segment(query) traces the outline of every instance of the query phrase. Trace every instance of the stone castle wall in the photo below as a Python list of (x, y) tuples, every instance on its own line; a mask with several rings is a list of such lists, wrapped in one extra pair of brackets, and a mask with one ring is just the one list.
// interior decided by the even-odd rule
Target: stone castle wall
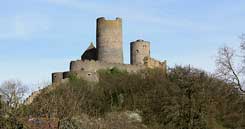
[(52, 73), (52, 83), (59, 83), (63, 78), (64, 80), (63, 76), (63, 72), (54, 72), (56, 73)]
[(75, 61), (71, 61), (70, 64), (70, 71), (64, 72), (57, 72), (52, 74), (52, 83), (58, 83), (62, 82), (62, 80), (69, 78), (69, 75), (74, 74), (78, 77), (81, 78), (82, 78), (88, 81), (93, 81), (97, 82), (99, 79), (98, 73), (96, 73), (100, 70), (107, 69), (111, 69), (116, 68), (120, 70), (124, 71), (124, 70), (130, 73), (138, 71), (147, 68), (143, 65), (133, 65), (127, 64), (113, 63), (109, 63), (92, 60), (77, 60)]
[(162, 62), (150, 57), (145, 57), (144, 60), (144, 65), (148, 68), (159, 68), (164, 70), (162, 71), (165, 71), (166, 73), (167, 67), (167, 62), (166, 61)]
[(98, 61), (90, 60), (92, 61), (84, 60), (86, 61), (78, 60), (76, 61), (71, 61), (70, 66), (70, 71), (72, 72), (81, 71), (85, 71), (96, 72), (101, 69), (111, 69), (115, 67), (119, 69), (120, 70), (126, 70), (128, 72), (137, 72), (138, 70), (146, 68), (144, 65), (132, 65), (128, 64), (112, 63), (107, 63)]
[(107, 20), (103, 17), (97, 19), (96, 34), (96, 49), (97, 47), (98, 60), (103, 62), (112, 63), (123, 63), (123, 56), (122, 37), (122, 19), (120, 18), (116, 18), (116, 20)]
[(69, 75), (74, 74), (78, 77), (81, 78), (82, 78), (88, 81), (95, 81), (95, 82), (99, 81), (98, 71), (101, 70), (117, 68), (118, 69), (124, 71), (124, 70), (130, 73), (136, 72), (147, 68), (159, 68), (163, 70), (163, 72), (166, 72), (166, 60), (165, 62), (161, 62), (156, 60), (152, 58), (147, 57), (145, 58), (144, 59), (144, 65), (135, 65), (127, 64), (111, 63), (107, 63), (98, 61), (90, 60), (81, 60), (71, 61), (70, 64), (70, 71), (65, 72), (61, 72), (53, 73), (52, 76), (52, 81), (53, 83), (57, 83), (62, 82), (62, 80), (69, 78)]

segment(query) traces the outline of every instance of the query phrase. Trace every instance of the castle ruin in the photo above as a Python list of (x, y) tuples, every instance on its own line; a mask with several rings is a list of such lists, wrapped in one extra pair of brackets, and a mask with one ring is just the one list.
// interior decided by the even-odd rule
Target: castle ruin
[(124, 64), (123, 59), (123, 43), (122, 22), (122, 18), (117, 18), (114, 20), (107, 20), (103, 17), (97, 19), (96, 30), (96, 48), (92, 42), (85, 52), (81, 55), (81, 60), (71, 61), (70, 64), (70, 70), (66, 72), (58, 72), (52, 73), (52, 83), (59, 83), (68, 78), (72, 74), (89, 81), (98, 81), (99, 79), (97, 71), (103, 69), (108, 69), (117, 68), (121, 70), (125, 70), (128, 72), (136, 72), (143, 69), (150, 68), (159, 68), (166, 72), (166, 65), (167, 67), (166, 61), (161, 62), (150, 57), (150, 42), (142, 40), (137, 40), (130, 43), (130, 64)]

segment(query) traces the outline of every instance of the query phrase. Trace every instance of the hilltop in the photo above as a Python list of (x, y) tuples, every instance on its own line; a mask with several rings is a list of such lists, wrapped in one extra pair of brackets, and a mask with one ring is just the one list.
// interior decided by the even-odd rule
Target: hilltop
[(30, 105), (24, 106), (25, 112), (22, 117), (32, 116), (32, 118), (50, 121), (55, 120), (55, 123), (62, 128), (86, 128), (88, 129), (99, 128), (137, 129), (135, 128), (157, 129), (161, 128), (166, 129), (188, 129), (192, 128), (199, 129), (218, 129), (241, 128), (245, 128), (243, 116), (244, 108), (241, 108), (244, 104), (243, 96), (241, 96), (239, 91), (231, 85), (224, 82), (200, 70), (188, 67), (176, 67), (169, 70), (167, 78), (163, 72), (157, 69), (149, 69), (143, 70), (137, 73), (129, 73), (126, 71), (121, 71), (115, 68), (106, 70), (99, 71), (100, 79), (98, 83), (89, 82), (78, 78), (75, 76), (70, 76), (68, 82), (57, 85), (51, 90), (43, 89)]

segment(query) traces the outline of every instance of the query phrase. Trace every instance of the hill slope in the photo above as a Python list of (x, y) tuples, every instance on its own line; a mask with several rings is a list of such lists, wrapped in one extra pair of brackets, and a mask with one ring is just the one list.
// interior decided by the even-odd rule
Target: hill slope
[[(232, 86), (205, 73), (205, 72), (192, 68), (176, 67), (170, 70), (167, 77), (164, 76), (165, 74), (157, 69), (153, 70), (145, 70), (138, 73), (132, 74), (122, 71), (116, 69), (100, 71), (100, 79), (99, 83), (93, 84), (77, 78), (73, 76), (70, 77), (70, 81), (59, 85), (52, 90), (47, 91), (43, 90), (38, 97), (35, 98), (32, 104), (27, 107), (27, 111), (25, 115), (31, 115), (37, 117), (42, 117), (45, 115), (52, 118), (57, 118), (61, 123), (72, 124), (79, 126), (83, 126), (79, 123), (85, 114), (94, 125), (98, 120), (105, 121), (109, 121), (112, 119), (109, 114), (113, 113), (114, 114), (113, 118), (118, 120), (121, 116), (120, 114), (127, 112), (131, 112), (135, 113), (141, 117), (143, 121), (136, 121), (140, 125), (134, 124), (136, 128), (148, 128), (179, 129), (188, 129), (192, 128), (197, 129), (214, 129), (239, 128), (245, 128), (243, 116), (245, 110), (243, 97), (239, 95), (239, 91)], [(133, 121), (125, 119), (124, 123), (130, 123)], [(110, 128), (114, 128), (116, 125), (111, 124)], [(122, 128), (127, 128), (127, 126), (123, 126)]]

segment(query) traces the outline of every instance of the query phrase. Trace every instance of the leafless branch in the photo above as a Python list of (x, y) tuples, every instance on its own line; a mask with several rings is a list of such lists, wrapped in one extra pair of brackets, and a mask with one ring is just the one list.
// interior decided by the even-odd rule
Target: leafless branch
[(234, 49), (227, 46), (225, 46), (219, 49), (218, 51), (218, 55), (216, 59), (217, 72), (216, 70), (216, 72), (218, 76), (219, 77), (230, 83), (234, 84), (238, 87), (240, 91), (245, 93), (245, 90), (243, 89), (243, 85), (242, 81), (244, 81), (242, 77), (243, 76), (245, 75), (245, 34), (244, 34), (239, 38), (241, 38), (241, 42), (240, 47), (241, 54), (239, 56), (237, 53)]
[(26, 92), (27, 94), (27, 88), (26, 86), (22, 84), (23, 83), (17, 80), (9, 80), (4, 82), (3, 82), (0, 87), (0, 94), (4, 95), (3, 96), (4, 101), (6, 101), (6, 103), (10, 106), (15, 108), (18, 107), (18, 106), (22, 101), (25, 94)]

